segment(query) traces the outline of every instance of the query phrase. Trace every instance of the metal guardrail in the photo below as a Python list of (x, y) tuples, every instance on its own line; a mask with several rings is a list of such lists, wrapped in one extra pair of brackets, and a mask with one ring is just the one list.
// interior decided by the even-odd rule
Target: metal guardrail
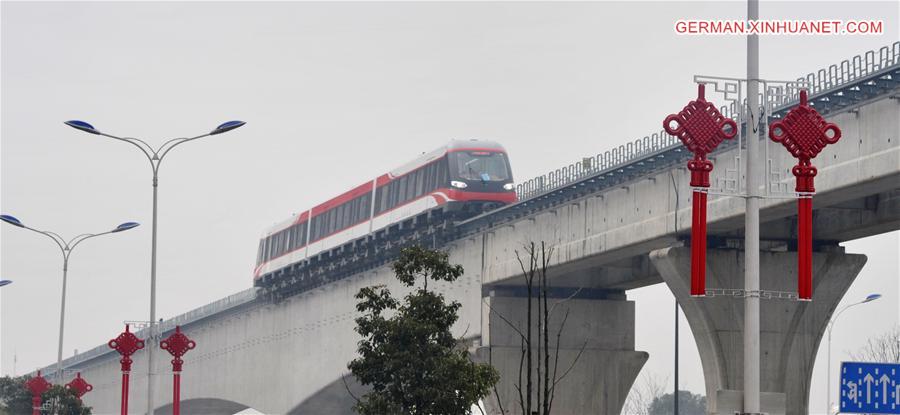
[[(519, 201), (524, 201), (547, 193), (592, 175), (623, 168), (638, 162), (646, 156), (677, 148), (682, 146), (679, 140), (660, 129), (660, 131), (596, 155), (584, 158), (580, 161), (517, 184), (516, 191)], [(797, 82), (807, 87), (811, 96), (849, 84), (868, 77), (875, 73), (900, 64), (900, 42), (858, 55), (797, 79)], [(775, 111), (799, 101), (799, 90), (793, 90), (777, 96), (769, 104)], [(738, 109), (732, 105), (720, 107), (721, 114), (737, 120)]]

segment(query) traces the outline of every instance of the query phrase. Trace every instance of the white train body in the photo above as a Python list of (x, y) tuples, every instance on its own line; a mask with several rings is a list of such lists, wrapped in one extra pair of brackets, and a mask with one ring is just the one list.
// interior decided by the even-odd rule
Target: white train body
[(475, 205), (513, 203), (516, 199), (508, 158), (502, 146), (493, 141), (453, 141), (406, 164), (273, 226), (261, 237), (254, 274), (254, 280), (322, 252), (439, 206), (451, 205), (454, 209)]

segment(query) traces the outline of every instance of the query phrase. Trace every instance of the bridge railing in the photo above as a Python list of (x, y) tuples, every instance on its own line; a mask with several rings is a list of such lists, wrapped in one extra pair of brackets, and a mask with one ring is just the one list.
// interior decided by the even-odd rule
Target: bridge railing
[[(165, 333), (174, 330), (176, 326), (184, 326), (210, 316), (218, 314), (226, 310), (237, 307), (255, 300), (257, 288), (254, 287), (249, 289), (244, 290), (198, 308), (161, 322), (159, 326), (159, 333)], [(150, 335), (146, 328), (137, 332), (137, 336), (144, 339)]]
[[(530, 199), (547, 193), (590, 176), (624, 170), (648, 156), (675, 149), (682, 146), (679, 140), (661, 129), (657, 132), (590, 157), (517, 184), (516, 190), (519, 201)], [(870, 76), (877, 72), (893, 66), (900, 65), (900, 41), (890, 45), (858, 55), (797, 79), (798, 83), (806, 86), (812, 96), (834, 89)], [(782, 94), (775, 94), (768, 106), (776, 110), (791, 105), (799, 101), (799, 89), (793, 89)], [(720, 108), (721, 114), (737, 120), (740, 109), (734, 103)]]

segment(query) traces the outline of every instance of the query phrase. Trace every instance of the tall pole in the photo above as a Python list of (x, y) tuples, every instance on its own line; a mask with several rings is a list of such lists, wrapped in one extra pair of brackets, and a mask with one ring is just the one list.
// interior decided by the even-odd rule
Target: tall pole
[(62, 369), (62, 364), (63, 346), (65, 313), (67, 282), (67, 272), (68, 254), (64, 253), (62, 288), (60, 314), (60, 320), (58, 340), (58, 353), (56, 377), (58, 384), (62, 384), (64, 380)]
[[(746, 177), (747, 189), (745, 224), (745, 303), (743, 345), (744, 359), (743, 382), (744, 386), (743, 407), (745, 414), (760, 414), (760, 362), (759, 255), (759, 200), (760, 196), (759, 183), (759, 138), (765, 139), (765, 132), (761, 129), (759, 91), (759, 43), (757, 34), (747, 36), (747, 69), (749, 120), (747, 124), (748, 128)], [(747, 20), (758, 20), (758, 0), (748, 0)]]
[(674, 415), (679, 415), (679, 306), (677, 298), (675, 301), (675, 324), (674, 349), (675, 351), (674, 362)]
[(831, 384), (830, 386), (831, 378), (831, 340), (832, 328), (833, 324), (829, 325), (828, 334), (827, 357), (827, 364), (826, 389), (826, 405), (825, 410), (826, 415), (831, 415), (831, 402), (830, 398)]
[(157, 220), (158, 216), (157, 212), (158, 200), (158, 168), (159, 164), (154, 164), (152, 185), (153, 191), (152, 222), (151, 274), (150, 297), (150, 334), (151, 346), (148, 350), (148, 382), (147, 415), (153, 415), (154, 405), (154, 398), (155, 351), (156, 347), (151, 347), (155, 342), (157, 329), (156, 312), (156, 295), (157, 243)]

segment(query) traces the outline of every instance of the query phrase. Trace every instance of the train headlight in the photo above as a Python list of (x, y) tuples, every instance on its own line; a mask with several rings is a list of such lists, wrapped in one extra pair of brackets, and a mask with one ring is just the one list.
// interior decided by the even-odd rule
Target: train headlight
[(461, 189), (467, 188), (467, 184), (463, 182), (459, 181), (451, 181), (450, 183), (452, 187), (458, 188)]
[(508, 191), (514, 190), (515, 186), (513, 183), (507, 183), (503, 185), (503, 188)]

